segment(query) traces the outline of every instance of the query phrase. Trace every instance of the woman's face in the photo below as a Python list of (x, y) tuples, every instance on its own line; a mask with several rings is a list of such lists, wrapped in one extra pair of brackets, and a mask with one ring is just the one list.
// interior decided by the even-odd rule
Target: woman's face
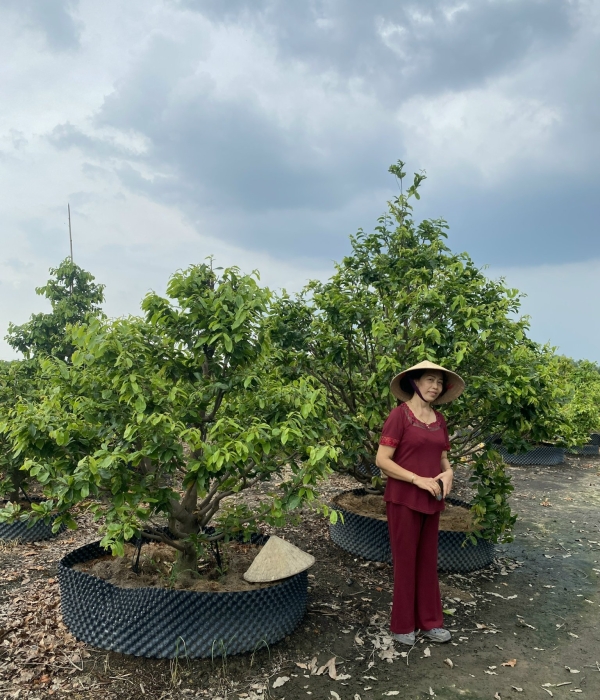
[(415, 383), (424, 399), (429, 402), (435, 401), (443, 390), (443, 372), (436, 370), (427, 370), (420, 378), (415, 380)]

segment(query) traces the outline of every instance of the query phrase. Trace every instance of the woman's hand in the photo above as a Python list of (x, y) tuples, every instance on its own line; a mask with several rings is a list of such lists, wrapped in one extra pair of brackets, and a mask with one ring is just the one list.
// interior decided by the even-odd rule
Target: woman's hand
[(443, 482), (444, 492), (444, 497), (449, 496), (451, 492), (453, 483), (453, 473), (452, 469), (447, 469), (440, 474), (436, 479)]
[(416, 477), (412, 483), (419, 488), (429, 492), (433, 497), (437, 498), (440, 493), (440, 487), (436, 479), (424, 477)]

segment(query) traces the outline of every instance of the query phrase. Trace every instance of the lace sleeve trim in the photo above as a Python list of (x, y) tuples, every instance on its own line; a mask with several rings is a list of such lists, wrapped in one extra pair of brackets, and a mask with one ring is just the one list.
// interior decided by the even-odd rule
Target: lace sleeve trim
[(380, 445), (392, 447), (397, 447), (399, 443), (399, 440), (391, 437), (383, 436), (382, 436), (379, 442)]

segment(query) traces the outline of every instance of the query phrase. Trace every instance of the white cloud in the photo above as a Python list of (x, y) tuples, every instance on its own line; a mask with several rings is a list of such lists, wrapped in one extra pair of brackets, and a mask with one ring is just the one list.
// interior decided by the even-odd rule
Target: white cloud
[(561, 119), (559, 111), (554, 106), (508, 91), (500, 81), (485, 87), (456, 93), (452, 92), (430, 97), (418, 96), (407, 100), (398, 111), (398, 120), (405, 135), (408, 146), (408, 156), (429, 164), (427, 167), (460, 170), (466, 169), (485, 178), (488, 185), (501, 182), (522, 165), (533, 161), (540, 164), (547, 160), (547, 153)]

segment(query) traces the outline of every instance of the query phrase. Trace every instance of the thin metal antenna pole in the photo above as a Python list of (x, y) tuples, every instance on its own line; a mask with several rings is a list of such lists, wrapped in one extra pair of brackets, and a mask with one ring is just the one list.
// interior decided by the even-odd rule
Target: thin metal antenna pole
[(73, 264), (73, 246), (72, 241), (71, 220), (70, 205), (68, 202), (68, 218), (69, 228), (70, 250), (70, 255), (71, 261)]
[[(70, 256), (71, 262), (73, 265), (73, 250), (72, 237), (71, 222), (70, 203), (68, 203), (68, 216), (69, 230), (70, 252)], [(70, 290), (71, 297), (73, 293), (73, 282), (71, 277)]]

